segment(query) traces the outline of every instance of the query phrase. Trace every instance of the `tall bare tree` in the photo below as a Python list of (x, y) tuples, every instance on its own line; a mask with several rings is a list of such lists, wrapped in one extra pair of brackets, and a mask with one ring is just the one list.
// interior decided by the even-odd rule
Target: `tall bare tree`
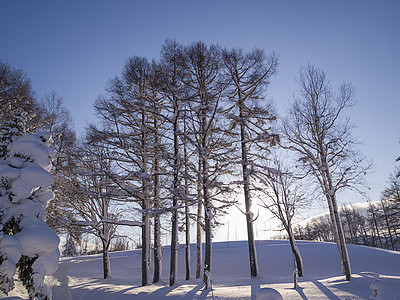
[(113, 155), (112, 159), (117, 166), (115, 173), (107, 173), (110, 177), (129, 198), (129, 201), (139, 204), (142, 217), (142, 285), (147, 285), (149, 281), (148, 275), (149, 267), (150, 241), (149, 232), (153, 181), (154, 177), (152, 163), (154, 163), (154, 112), (148, 100), (154, 96), (152, 89), (153, 78), (152, 65), (144, 58), (132, 57), (127, 62), (121, 76), (110, 80), (106, 89), (106, 95), (99, 97), (95, 104), (95, 108), (105, 126), (101, 129), (91, 126), (91, 142), (102, 141)]
[(305, 172), (315, 179), (328, 203), (334, 236), (336, 241), (341, 260), (343, 273), (348, 281), (351, 277), (350, 262), (338, 209), (337, 198), (338, 191), (348, 188), (357, 189), (363, 182), (363, 176), (372, 166), (356, 148), (357, 141), (351, 134), (352, 126), (348, 118), (344, 116), (345, 110), (353, 106), (354, 89), (350, 83), (342, 83), (337, 94), (333, 92), (330, 84), (323, 71), (309, 65), (301, 70), (298, 80), (299, 90), (295, 96), (287, 117), (283, 123), (283, 132), (288, 141), (288, 147), (297, 153)]
[(223, 50), (223, 61), (225, 66), (230, 87), (229, 99), (234, 102), (233, 106), (227, 108), (225, 112), (231, 121), (230, 132), (238, 126), (238, 135), (240, 143), (240, 153), (241, 151), (240, 163), (242, 171), (242, 180), (248, 239), (250, 270), (251, 277), (256, 277), (258, 274), (258, 268), (256, 251), (254, 238), (252, 205), (252, 201), (250, 192), (251, 186), (251, 177), (254, 172), (254, 167), (257, 163), (258, 157), (258, 153), (262, 153), (261, 156), (267, 154), (269, 145), (276, 141), (277, 135), (272, 133), (270, 123), (276, 119), (269, 103), (267, 104), (265, 92), (271, 76), (277, 72), (278, 58), (274, 55), (267, 56), (262, 50), (256, 49), (246, 53), (242, 49)]
[(228, 186), (221, 181), (219, 177), (223, 174), (227, 172), (227, 157), (231, 151), (228, 146), (220, 113), (221, 103), (223, 99), (226, 86), (222, 79), (221, 66), (222, 68), (221, 53), (220, 48), (214, 45), (208, 46), (200, 41), (184, 48), (182, 58), (183, 78), (182, 80), (188, 91), (188, 96), (191, 100), (189, 106), (192, 121), (187, 128), (188, 135), (193, 137), (191, 140), (196, 149), (198, 155), (199, 161), (198, 175), (201, 186), (201, 199), (203, 204), (204, 210), (205, 249), (204, 266), (204, 280), (207, 285), (211, 270), (212, 240), (212, 224), (216, 221), (214, 217), (218, 211), (216, 203), (217, 198), (224, 192), (228, 190)]
[(180, 131), (181, 133), (180, 125), (183, 103), (186, 100), (182, 98), (182, 83), (180, 80), (180, 66), (179, 61), (181, 54), (181, 47), (176, 41), (168, 40), (163, 45), (161, 53), (162, 58), (161, 62), (162, 82), (162, 90), (168, 107), (171, 113), (167, 119), (171, 126), (172, 143), (173, 152), (171, 153), (172, 163), (172, 207), (171, 211), (172, 215), (171, 222), (171, 247), (170, 270), (170, 278), (169, 283), (171, 287), (175, 282), (177, 274), (177, 254), (178, 232), (178, 206), (182, 199), (181, 182), (181, 171), (182, 165), (181, 152)]
[(50, 94), (46, 95), (39, 103), (41, 114), (40, 128), (51, 133), (53, 142), (50, 146), (53, 152), (53, 167), (51, 171), (55, 181), (52, 187), (56, 197), (50, 202), (46, 209), (47, 215), (46, 221), (49, 226), (58, 233), (64, 233), (66, 229), (70, 235), (78, 242), (80, 241), (80, 231), (73, 227), (66, 226), (62, 219), (68, 219), (73, 220), (73, 213), (70, 208), (69, 203), (74, 200), (71, 198), (70, 187), (76, 183), (77, 169), (76, 163), (79, 161), (79, 157), (76, 145), (77, 142), (75, 133), (73, 129), (73, 122), (69, 112), (63, 105), (63, 99), (54, 91)]

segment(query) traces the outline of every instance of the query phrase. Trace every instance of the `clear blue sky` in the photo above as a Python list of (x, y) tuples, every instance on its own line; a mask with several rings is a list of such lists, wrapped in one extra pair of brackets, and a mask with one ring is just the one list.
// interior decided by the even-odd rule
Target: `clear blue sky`
[[(38, 99), (54, 90), (63, 98), (75, 121), (77, 131), (81, 133), (86, 125), (94, 119), (92, 106), (97, 96), (103, 92), (106, 80), (120, 73), (128, 57), (135, 55), (158, 59), (161, 45), (166, 38), (174, 38), (183, 44), (201, 40), (207, 43), (217, 43), (222, 46), (249, 49), (257, 46), (269, 52), (275, 51), (280, 57), (279, 74), (272, 79), (269, 94), (275, 101), (281, 114), (296, 88), (294, 80), (301, 66), (310, 63), (325, 70), (335, 88), (343, 81), (351, 81), (357, 90), (357, 104), (351, 115), (352, 121), (359, 127), (353, 132), (364, 144), (362, 151), (374, 160), (376, 173), (369, 177), (371, 200), (377, 200), (395, 166), (395, 159), (400, 153), (400, 1), (277, 1), (236, 1), (232, 0), (204, 1), (137, 1), (129, 0), (105, 1), (101, 0), (43, 1), (0, 0), (0, 59), (8, 61), (12, 66), (23, 69), (31, 79)], [(341, 201), (356, 202), (365, 201), (359, 195)]]

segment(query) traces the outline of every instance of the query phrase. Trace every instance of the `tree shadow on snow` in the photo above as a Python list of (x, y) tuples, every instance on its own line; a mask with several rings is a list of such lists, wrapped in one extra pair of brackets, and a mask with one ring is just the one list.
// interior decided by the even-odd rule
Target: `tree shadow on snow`
[(279, 291), (275, 289), (271, 288), (261, 288), (259, 282), (253, 282), (251, 285), (251, 299), (254, 300), (263, 300), (267, 299), (276, 300), (283, 300), (283, 298)]
[(392, 293), (395, 295), (400, 295), (400, 281), (397, 277), (393, 278), (389, 278), (376, 273), (370, 272), (362, 272), (352, 275), (351, 281), (339, 280), (334, 280), (330, 282), (333, 287), (337, 289), (363, 297), (361, 298), (369, 299), (372, 295), (372, 290), (371, 285), (378, 283), (381, 292)]
[(298, 284), (297, 287), (295, 289), (299, 294), (303, 300), (307, 300), (308, 299), (305, 295), (303, 291), (305, 289), (300, 286)]
[(338, 297), (330, 290), (323, 284), (320, 282), (316, 280), (315, 281), (311, 281), (314, 285), (318, 287), (320, 291), (326, 295), (328, 299), (339, 300), (341, 299)]
[[(167, 297), (170, 299), (194, 299), (198, 291), (202, 289), (204, 285), (202, 284), (198, 284), (184, 295), (180, 294), (175, 296), (173, 295), (167, 295), (170, 293), (175, 289), (180, 289), (181, 287), (180, 285), (168, 286), (161, 287), (154, 291), (145, 295), (147, 297), (151, 299), (161, 299), (165, 297)], [(203, 290), (201, 294), (197, 299), (205, 299), (210, 291)]]
[[(98, 279), (93, 281), (75, 285), (72, 290), (73, 298), (86, 299), (95, 299), (99, 296), (99, 299), (104, 299), (104, 295), (108, 295), (106, 299), (117, 299), (115, 300), (124, 299), (162, 299), (166, 298), (171, 299), (205, 299), (210, 295), (210, 290), (205, 290), (203, 283), (195, 285), (192, 289), (188, 288), (186, 293), (178, 293), (174, 296), (172, 291), (182, 289), (183, 285), (166, 286), (156, 284), (152, 285), (155, 289), (152, 291), (139, 291), (143, 288), (147, 288), (140, 285), (132, 286), (122, 289), (115, 289), (111, 286), (118, 286), (118, 282), (114, 283), (110, 279), (106, 284), (112, 288), (108, 289), (100, 286), (95, 289), (90, 289), (91, 286), (96, 285), (100, 283), (104, 283), (104, 280)], [(132, 293), (133, 290), (137, 290), (136, 292)], [(200, 295), (197, 293), (202, 290)]]
[(251, 300), (255, 300), (257, 295), (256, 295), (258, 291), (260, 288), (260, 283), (258, 282), (252, 282), (251, 285)]

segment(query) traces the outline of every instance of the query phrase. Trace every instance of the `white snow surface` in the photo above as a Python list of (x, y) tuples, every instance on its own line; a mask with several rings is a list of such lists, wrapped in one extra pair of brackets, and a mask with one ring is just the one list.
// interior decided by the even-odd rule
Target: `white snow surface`
[[(205, 290), (201, 279), (185, 280), (184, 249), (179, 249), (177, 283), (169, 288), (169, 248), (163, 249), (163, 263), (162, 282), (141, 287), (140, 250), (125, 251), (110, 253), (112, 278), (102, 279), (102, 255), (76, 257), (62, 260), (56, 273), (46, 281), (52, 284), (53, 300), (88, 299), (104, 300), (109, 299), (213, 299), (249, 299), (400, 299), (400, 252), (362, 246), (348, 245), (352, 269), (352, 279), (348, 282), (341, 273), (340, 261), (335, 244), (305, 241), (299, 241), (298, 246), (302, 254), (305, 268), (305, 277), (298, 279), (298, 287), (293, 289), (293, 258), (288, 241), (273, 240), (271, 241), (256, 241), (260, 274), (256, 279), (250, 279), (247, 242), (221, 242), (213, 244), (213, 263), (211, 273), (213, 291)], [(9, 299), (26, 299), (22, 289), (16, 289), (10, 293)], [(195, 245), (191, 246), (191, 262), (192, 272), (195, 272)], [(149, 275), (152, 279), (152, 268)]]

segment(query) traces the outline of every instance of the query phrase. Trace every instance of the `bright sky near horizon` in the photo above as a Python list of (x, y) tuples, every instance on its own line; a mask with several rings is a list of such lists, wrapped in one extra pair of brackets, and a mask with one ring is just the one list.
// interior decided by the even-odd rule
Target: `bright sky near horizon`
[[(208, 0), (198, 1), (172, 0), (128, 1), (80, 0), (64, 1), (42, 0), (38, 1), (0, 0), (0, 26), (1, 30), (0, 59), (17, 68), (23, 69), (31, 79), (36, 96), (40, 98), (54, 90), (62, 97), (74, 120), (77, 133), (83, 133), (85, 125), (94, 121), (93, 104), (97, 96), (103, 93), (107, 80), (120, 73), (127, 58), (136, 55), (158, 60), (161, 46), (166, 38), (172, 38), (185, 45), (200, 40), (209, 44), (216, 43), (224, 47), (261, 48), (279, 55), (279, 72), (271, 81), (269, 95), (275, 102), (280, 114), (284, 114), (284, 110), (296, 89), (295, 79), (300, 67), (309, 63), (323, 69), (335, 88), (344, 81), (351, 82), (357, 90), (356, 105), (349, 116), (357, 126), (353, 133), (364, 144), (360, 149), (375, 162), (375, 173), (366, 178), (370, 183), (369, 198), (373, 201), (377, 200), (396, 164), (395, 160), (400, 154), (400, 1), (395, 0), (381, 1), (358, 0), (322, 1), (264, 1)], [(366, 201), (359, 195), (352, 195), (338, 200), (343, 203)]]

